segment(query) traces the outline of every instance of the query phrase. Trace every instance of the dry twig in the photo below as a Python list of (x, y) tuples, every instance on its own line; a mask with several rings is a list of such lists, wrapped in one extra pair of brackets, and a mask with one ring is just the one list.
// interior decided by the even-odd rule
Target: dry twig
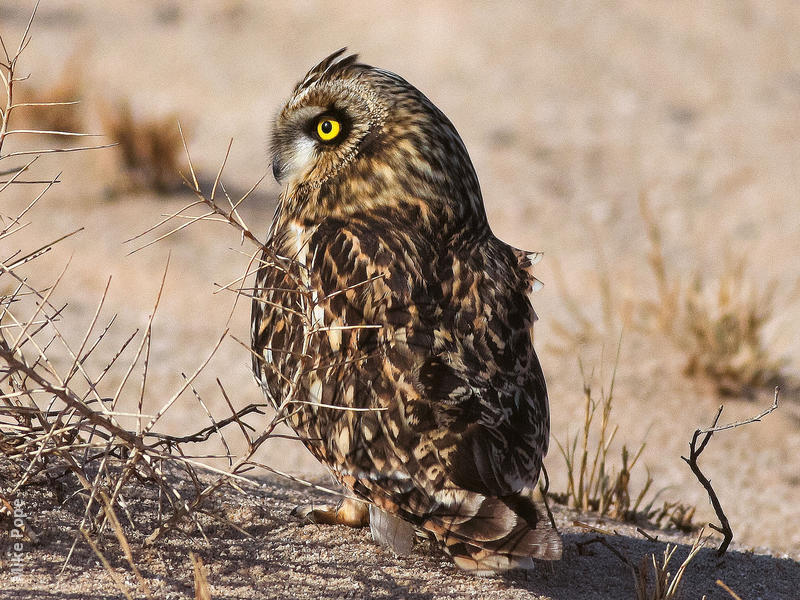
[(209, 584), (207, 579), (206, 568), (201, 558), (193, 552), (190, 552), (190, 557), (192, 561), (194, 572), (194, 584), (195, 600), (211, 600), (212, 597)]
[(779, 388), (775, 387), (773, 404), (771, 406), (752, 418), (732, 423), (722, 426), (717, 425), (723, 410), (722, 404), (719, 408), (711, 426), (706, 429), (696, 429), (690, 442), (690, 453), (689, 457), (680, 456), (688, 465), (708, 494), (716, 515), (720, 522), (719, 526), (709, 522), (709, 527), (723, 535), (723, 540), (717, 551), (718, 556), (724, 555), (733, 537), (733, 532), (716, 493), (709, 479), (704, 475), (697, 462), (699, 458), (715, 432), (731, 429), (759, 421), (764, 417), (778, 408)]
[(717, 585), (722, 588), (735, 600), (742, 600), (742, 598), (737, 594), (726, 584), (722, 580), (718, 579), (716, 581)]

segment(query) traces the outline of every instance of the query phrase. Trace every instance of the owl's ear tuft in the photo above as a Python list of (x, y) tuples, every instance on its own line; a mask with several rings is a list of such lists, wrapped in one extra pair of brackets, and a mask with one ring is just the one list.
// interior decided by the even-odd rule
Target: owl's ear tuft
[(343, 47), (329, 55), (309, 70), (304, 79), (299, 82), (294, 90), (295, 94), (315, 84), (324, 79), (327, 79), (347, 68), (355, 64), (358, 59), (358, 54), (354, 54), (346, 55), (347, 47)]

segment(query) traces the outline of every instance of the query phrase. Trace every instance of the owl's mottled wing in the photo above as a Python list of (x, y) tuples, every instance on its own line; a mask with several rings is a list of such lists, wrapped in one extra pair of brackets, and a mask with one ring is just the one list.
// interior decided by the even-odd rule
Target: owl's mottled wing
[[(535, 316), (526, 295), (533, 281), (526, 268), (526, 257), (488, 234), (478, 238), (454, 238), (446, 250), (435, 246), (435, 242), (393, 229), (391, 222), (351, 220), (346, 223), (327, 219), (310, 234), (298, 257), (316, 299), (313, 309), (317, 332), (301, 328), (296, 314), (274, 306), (283, 303), (302, 313), (301, 294), (264, 294), (261, 338), (255, 337), (257, 352), (283, 365), (281, 378), (264, 373), (273, 395), (285, 394), (290, 376), (286, 361), (294, 362), (305, 339), (306, 374), (298, 379), (308, 398), (321, 404), (368, 410), (346, 411), (319, 406), (296, 412), (293, 424), (312, 452), (343, 482), (371, 502), (435, 534), (453, 554), (476, 555), (459, 548), (460, 544), (480, 542), (480, 551), (491, 553), (498, 548), (515, 555), (553, 557), (554, 536), (544, 534), (534, 505), (516, 493), (535, 484), (547, 446), (548, 416), (544, 380), (529, 337)], [(290, 276), (277, 274), (267, 287), (291, 290)], [(279, 356), (274, 351), (277, 346), (286, 350)], [(284, 254), (289, 246), (278, 244)]]

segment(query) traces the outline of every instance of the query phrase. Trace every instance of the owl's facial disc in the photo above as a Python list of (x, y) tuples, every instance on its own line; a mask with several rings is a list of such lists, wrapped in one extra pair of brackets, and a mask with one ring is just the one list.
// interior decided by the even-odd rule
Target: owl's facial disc
[[(273, 162), (272, 167), (275, 178), (281, 184), (306, 176), (324, 157), (326, 153), (336, 154), (349, 139), (352, 127), (350, 118), (344, 111), (329, 107), (306, 106), (296, 110), (285, 122), (279, 122), (275, 133)], [(332, 155), (333, 162), (336, 157)]]

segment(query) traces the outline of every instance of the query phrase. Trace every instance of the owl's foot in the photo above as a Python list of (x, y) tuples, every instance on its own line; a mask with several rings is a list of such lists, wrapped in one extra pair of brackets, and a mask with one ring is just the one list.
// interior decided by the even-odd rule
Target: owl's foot
[(305, 523), (310, 523), (332, 525), (341, 524), (357, 528), (364, 527), (369, 524), (369, 510), (366, 503), (350, 498), (344, 498), (337, 506), (323, 505), (302, 505), (295, 507), (290, 514)]
[(369, 525), (373, 539), (377, 543), (392, 550), (396, 555), (401, 556), (410, 553), (413, 548), (415, 536), (415, 530), (411, 524), (372, 505), (346, 497), (337, 506), (323, 505), (302, 505), (295, 507), (290, 514), (305, 523), (332, 525), (341, 524), (356, 528), (364, 527)]

